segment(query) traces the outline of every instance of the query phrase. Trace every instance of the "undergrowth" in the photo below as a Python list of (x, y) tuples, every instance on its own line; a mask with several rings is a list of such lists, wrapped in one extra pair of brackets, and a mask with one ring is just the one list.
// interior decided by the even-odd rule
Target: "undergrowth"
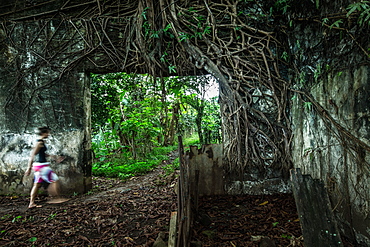
[[(165, 172), (167, 176), (179, 168), (179, 159), (178, 157), (169, 162), (163, 162), (169, 160), (169, 154), (178, 149), (178, 144), (173, 146), (163, 147), (156, 147), (144, 157), (133, 159), (129, 152), (100, 152), (99, 150), (95, 150), (95, 157), (92, 168), (92, 172), (94, 176), (103, 177), (119, 178), (123, 180), (127, 179), (131, 177), (141, 175), (146, 173), (163, 164), (162, 168)], [(199, 145), (199, 140), (196, 134), (184, 139), (184, 146), (186, 147), (192, 145)]]

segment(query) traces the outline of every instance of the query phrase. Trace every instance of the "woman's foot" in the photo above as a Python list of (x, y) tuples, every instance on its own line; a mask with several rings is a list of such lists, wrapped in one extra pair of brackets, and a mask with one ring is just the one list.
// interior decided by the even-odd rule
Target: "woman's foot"
[(29, 209), (34, 208), (41, 208), (42, 206), (43, 205), (31, 204), (28, 206)]

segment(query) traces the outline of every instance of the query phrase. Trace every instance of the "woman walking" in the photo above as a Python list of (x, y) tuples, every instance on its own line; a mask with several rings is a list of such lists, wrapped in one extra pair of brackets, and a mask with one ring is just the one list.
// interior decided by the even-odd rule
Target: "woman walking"
[(50, 162), (48, 162), (46, 158), (49, 157), (53, 159), (59, 164), (65, 157), (54, 155), (48, 155), (46, 152), (47, 148), (45, 144), (45, 140), (49, 137), (51, 129), (48, 127), (42, 127), (38, 129), (38, 134), (40, 137), (37, 141), (31, 152), (28, 164), (28, 168), (25, 174), (26, 176), (30, 175), (32, 168), (34, 171), (34, 183), (31, 191), (29, 208), (35, 208), (43, 206), (35, 204), (35, 199), (37, 195), (39, 189), (43, 186), (47, 189), (49, 194), (53, 198), (47, 203), (61, 203), (66, 201), (69, 199), (60, 198), (59, 193), (59, 178), (50, 167)]

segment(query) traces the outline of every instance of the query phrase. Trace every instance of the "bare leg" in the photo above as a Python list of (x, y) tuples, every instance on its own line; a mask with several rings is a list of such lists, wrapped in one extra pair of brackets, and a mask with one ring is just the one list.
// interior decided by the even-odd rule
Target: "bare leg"
[(69, 200), (70, 199), (62, 198), (60, 197), (59, 188), (60, 188), (59, 183), (59, 181), (55, 181), (50, 184), (48, 188), (48, 191), (49, 195), (53, 198), (47, 203), (61, 203)]
[(49, 184), (48, 188), (48, 192), (50, 196), (54, 198), (58, 198), (59, 196), (59, 181), (54, 181), (56, 182), (51, 182), (53, 183)]
[(34, 183), (34, 184), (31, 191), (30, 197), (30, 201), (29, 208), (40, 207), (40, 206), (35, 204), (35, 199), (37, 195), (38, 191), (41, 186), (41, 184), (39, 183)]

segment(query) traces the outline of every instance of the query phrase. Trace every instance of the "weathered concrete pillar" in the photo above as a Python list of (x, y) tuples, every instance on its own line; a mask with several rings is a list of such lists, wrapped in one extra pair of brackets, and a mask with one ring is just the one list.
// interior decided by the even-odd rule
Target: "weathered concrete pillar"
[(369, 171), (370, 155), (360, 142), (370, 146), (369, 136), (370, 130), (369, 114), (370, 78), (370, 67), (362, 66), (353, 70), (346, 70), (334, 74), (330, 74), (323, 80), (319, 82), (311, 89), (311, 94), (333, 119), (335, 123), (330, 121), (326, 116), (322, 117), (310, 107), (305, 106), (304, 101), (298, 98), (293, 101), (292, 122), (294, 127), (293, 156), (295, 166), (301, 169), (303, 174), (310, 174), (313, 178), (322, 180), (325, 184), (338, 220), (340, 230), (347, 236), (351, 236), (365, 246), (370, 243), (370, 220), (368, 216), (370, 211), (370, 182)]
[[(84, 43), (75, 38), (75, 45), (64, 50), (58, 51), (46, 47), (54, 45), (58, 42), (62, 42), (62, 38), (66, 40), (73, 38), (75, 34), (69, 31), (67, 26), (63, 25), (56, 27), (59, 23), (57, 20), (41, 21), (18, 23), (5, 23), (0, 29), (0, 123), (0, 194), (17, 193), (29, 193), (32, 182), (32, 176), (23, 179), (31, 149), (37, 137), (34, 131), (36, 127), (48, 125), (52, 130), (52, 134), (47, 143), (49, 153), (68, 156), (60, 165), (52, 163), (52, 167), (61, 179), (61, 187), (62, 193), (85, 192), (91, 188), (91, 157), (90, 124), (90, 79), (83, 66), (71, 66), (75, 58), (71, 54), (84, 48)], [(50, 42), (50, 37), (54, 37), (54, 43)]]

